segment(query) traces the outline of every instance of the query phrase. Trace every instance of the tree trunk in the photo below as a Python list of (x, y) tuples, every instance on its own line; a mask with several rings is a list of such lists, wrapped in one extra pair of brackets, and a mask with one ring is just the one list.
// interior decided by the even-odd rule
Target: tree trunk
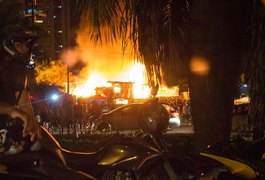
[(265, 129), (265, 119), (264, 121), (265, 113), (265, 105), (264, 101), (265, 95), (264, 90), (264, 83), (265, 75), (264, 71), (265, 67), (265, 10), (264, 4), (258, 0), (254, 0), (253, 3), (253, 9), (251, 21), (251, 33), (252, 45), (250, 49), (250, 58), (247, 64), (246, 70), (247, 74), (248, 81), (250, 84), (250, 95), (251, 99), (250, 106), (249, 121), (252, 126), (253, 134), (253, 141), (264, 137)]
[(197, 74), (190, 68), (190, 89), (192, 114), (194, 122), (195, 138), (195, 152), (201, 152), (209, 144), (216, 142), (218, 140), (228, 140), (230, 136), (231, 128), (232, 111), (234, 94), (237, 86), (237, 82), (240, 66), (240, 51), (241, 39), (244, 28), (244, 7), (240, 0), (225, 0), (221, 1), (217, 0), (195, 0), (191, 5), (191, 16), (190, 47), (191, 51), (190, 56), (190, 64), (193, 61), (195, 56), (203, 58), (209, 67), (209, 71), (204, 74)]

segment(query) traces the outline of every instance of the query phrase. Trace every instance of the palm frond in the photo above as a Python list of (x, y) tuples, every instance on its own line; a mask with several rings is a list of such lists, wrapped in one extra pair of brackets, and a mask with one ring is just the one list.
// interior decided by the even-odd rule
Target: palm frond
[[(146, 66), (154, 66), (160, 70), (152, 70), (153, 68), (147, 68), (152, 71), (149, 72), (150, 77), (155, 76), (152, 78), (160, 80), (157, 82), (160, 83), (162, 79), (162, 74), (164, 80), (170, 84), (177, 84), (178, 79), (184, 78), (187, 74), (186, 65), (186, 50), (187, 30), (189, 22), (189, 5), (188, 1), (184, 0), (178, 1), (170, 1), (156, 1), (156, 3), (152, 3), (151, 1), (140, 1), (136, 13), (138, 18), (139, 30), (138, 29), (139, 36), (138, 40), (139, 44), (139, 48), (140, 54), (144, 55), (144, 62)], [(173, 65), (175, 67), (174, 71), (170, 70)], [(166, 77), (170, 77), (174, 80), (170, 80)]]
[[(86, 32), (94, 42), (112, 42), (121, 38), (123, 43), (122, 47), (124, 51), (129, 43), (133, 44), (133, 48), (132, 51), (139, 61), (143, 62), (145, 64), (148, 74), (150, 85), (162, 84), (163, 79), (167, 81), (166, 77), (172, 77), (172, 82), (176, 84), (178, 79), (182, 78), (187, 75), (185, 60), (186, 56), (186, 51), (187, 29), (189, 22), (189, 2), (186, 0), (180, 0), (176, 1), (170, 0), (155, 0), (157, 1), (149, 0), (142, 1), (136, 0), (100, 0), (96, 1), (90, 0), (77, 0), (77, 11), (82, 11), (82, 19), (81, 28), (86, 29)], [(177, 71), (173, 71), (169, 70), (172, 66), (176, 67)], [(167, 74), (173, 72), (173, 74)]]
[(103, 41), (106, 42), (112, 42), (117, 39), (117, 36), (121, 33), (120, 29), (118, 25), (121, 24), (121, 19), (119, 18), (121, 13), (120, 5), (118, 0), (107, 0), (109, 1), (103, 0), (94, 1), (92, 0), (77, 0), (76, 2), (77, 10), (75, 11), (82, 11), (81, 26), (82, 29), (86, 29), (86, 31), (93, 41), (102, 43)]

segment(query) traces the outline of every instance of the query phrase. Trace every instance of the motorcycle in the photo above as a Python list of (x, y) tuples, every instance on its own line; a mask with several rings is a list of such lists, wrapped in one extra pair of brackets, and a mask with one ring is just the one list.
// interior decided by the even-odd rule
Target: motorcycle
[(265, 179), (265, 139), (261, 139), (257, 141), (251, 143), (246, 141), (241, 138), (235, 140), (227, 142), (221, 141), (211, 145), (209, 145), (205, 151), (200, 153), (200, 161), (201, 175), (199, 179), (216, 179), (220, 180), (225, 179)]
[(86, 114), (83, 118), (81, 122), (81, 125), (85, 127), (85, 133), (87, 133), (91, 134), (95, 132), (95, 121), (100, 117), (95, 116), (93, 113), (90, 113)]
[[(99, 151), (93, 152), (73, 152), (60, 148), (67, 165), (72, 168), (85, 172), (87, 172), (100, 179), (156, 179), (194, 179), (194, 172), (184, 163), (176, 158), (172, 158), (167, 155), (167, 151), (162, 132), (164, 126), (162, 123), (167, 122), (162, 118), (167, 118), (168, 115), (163, 106), (147, 102), (145, 107), (139, 112), (142, 118), (139, 123), (142, 128), (140, 132), (134, 136), (118, 133), (113, 135), (101, 144), (105, 144)], [(164, 113), (160, 114), (163, 108)], [(151, 112), (149, 108), (154, 109)]]
[[(0, 178), (33, 179), (58, 179), (95, 179), (106, 179), (110, 180), (119, 179), (186, 179), (194, 179), (192, 170), (187, 167), (182, 161), (178, 161), (167, 156), (167, 151), (161, 131), (162, 124), (161, 118), (168, 118), (163, 116), (155, 111), (147, 111), (147, 108), (156, 109), (156, 105), (147, 103), (146, 107), (141, 110), (142, 119), (140, 123), (142, 127), (144, 136), (138, 138), (120, 134), (116, 134), (106, 141), (105, 145), (96, 152), (74, 152), (62, 148), (56, 140), (46, 129), (42, 128), (42, 139), (32, 143), (26, 141), (24, 151), (13, 155), (9, 155), (0, 157)], [(173, 166), (172, 162), (176, 163)]]
[(22, 138), (22, 129), (22, 122), (18, 119), (10, 119), (7, 124), (6, 129), (0, 129), (5, 132), (1, 134), (2, 141), (1, 146), (1, 150), (5, 149), (8, 151), (1, 151), (0, 156), (0, 179), (40, 179), (44, 180), (53, 179), (64, 179), (66, 176), (70, 179), (78, 179), (82, 180), (89, 179), (97, 179), (92, 176), (84, 172), (80, 172), (68, 167), (61, 153), (59, 148), (58, 143), (51, 135), (47, 130), (41, 127), (42, 135), (42, 139), (31, 142), (29, 137)]

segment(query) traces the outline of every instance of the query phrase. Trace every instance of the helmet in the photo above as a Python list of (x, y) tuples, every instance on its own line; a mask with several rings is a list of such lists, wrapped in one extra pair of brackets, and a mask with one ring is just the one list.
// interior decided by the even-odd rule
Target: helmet
[[(37, 39), (36, 33), (30, 29), (28, 27), (16, 24), (14, 25), (9, 25), (3, 28), (2, 33), (2, 42), (3, 50), (16, 59), (20, 59), (24, 61), (23, 62), (28, 64), (29, 60), (30, 60), (33, 46)], [(15, 43), (21, 43), (25, 44), (28, 48), (29, 49), (27, 53), (21, 53), (14, 47)]]

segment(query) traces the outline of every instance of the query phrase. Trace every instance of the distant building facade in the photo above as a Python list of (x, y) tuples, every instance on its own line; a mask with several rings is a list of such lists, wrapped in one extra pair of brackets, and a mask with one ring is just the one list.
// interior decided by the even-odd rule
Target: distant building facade
[(74, 16), (72, 10), (74, 6), (74, 1), (68, 0), (25, 0), (25, 17), (33, 24), (41, 30), (40, 37), (38, 43), (38, 47), (41, 53), (45, 54), (52, 59), (59, 59), (61, 53), (63, 48), (70, 47), (75, 45), (75, 32), (79, 22), (79, 16)]

